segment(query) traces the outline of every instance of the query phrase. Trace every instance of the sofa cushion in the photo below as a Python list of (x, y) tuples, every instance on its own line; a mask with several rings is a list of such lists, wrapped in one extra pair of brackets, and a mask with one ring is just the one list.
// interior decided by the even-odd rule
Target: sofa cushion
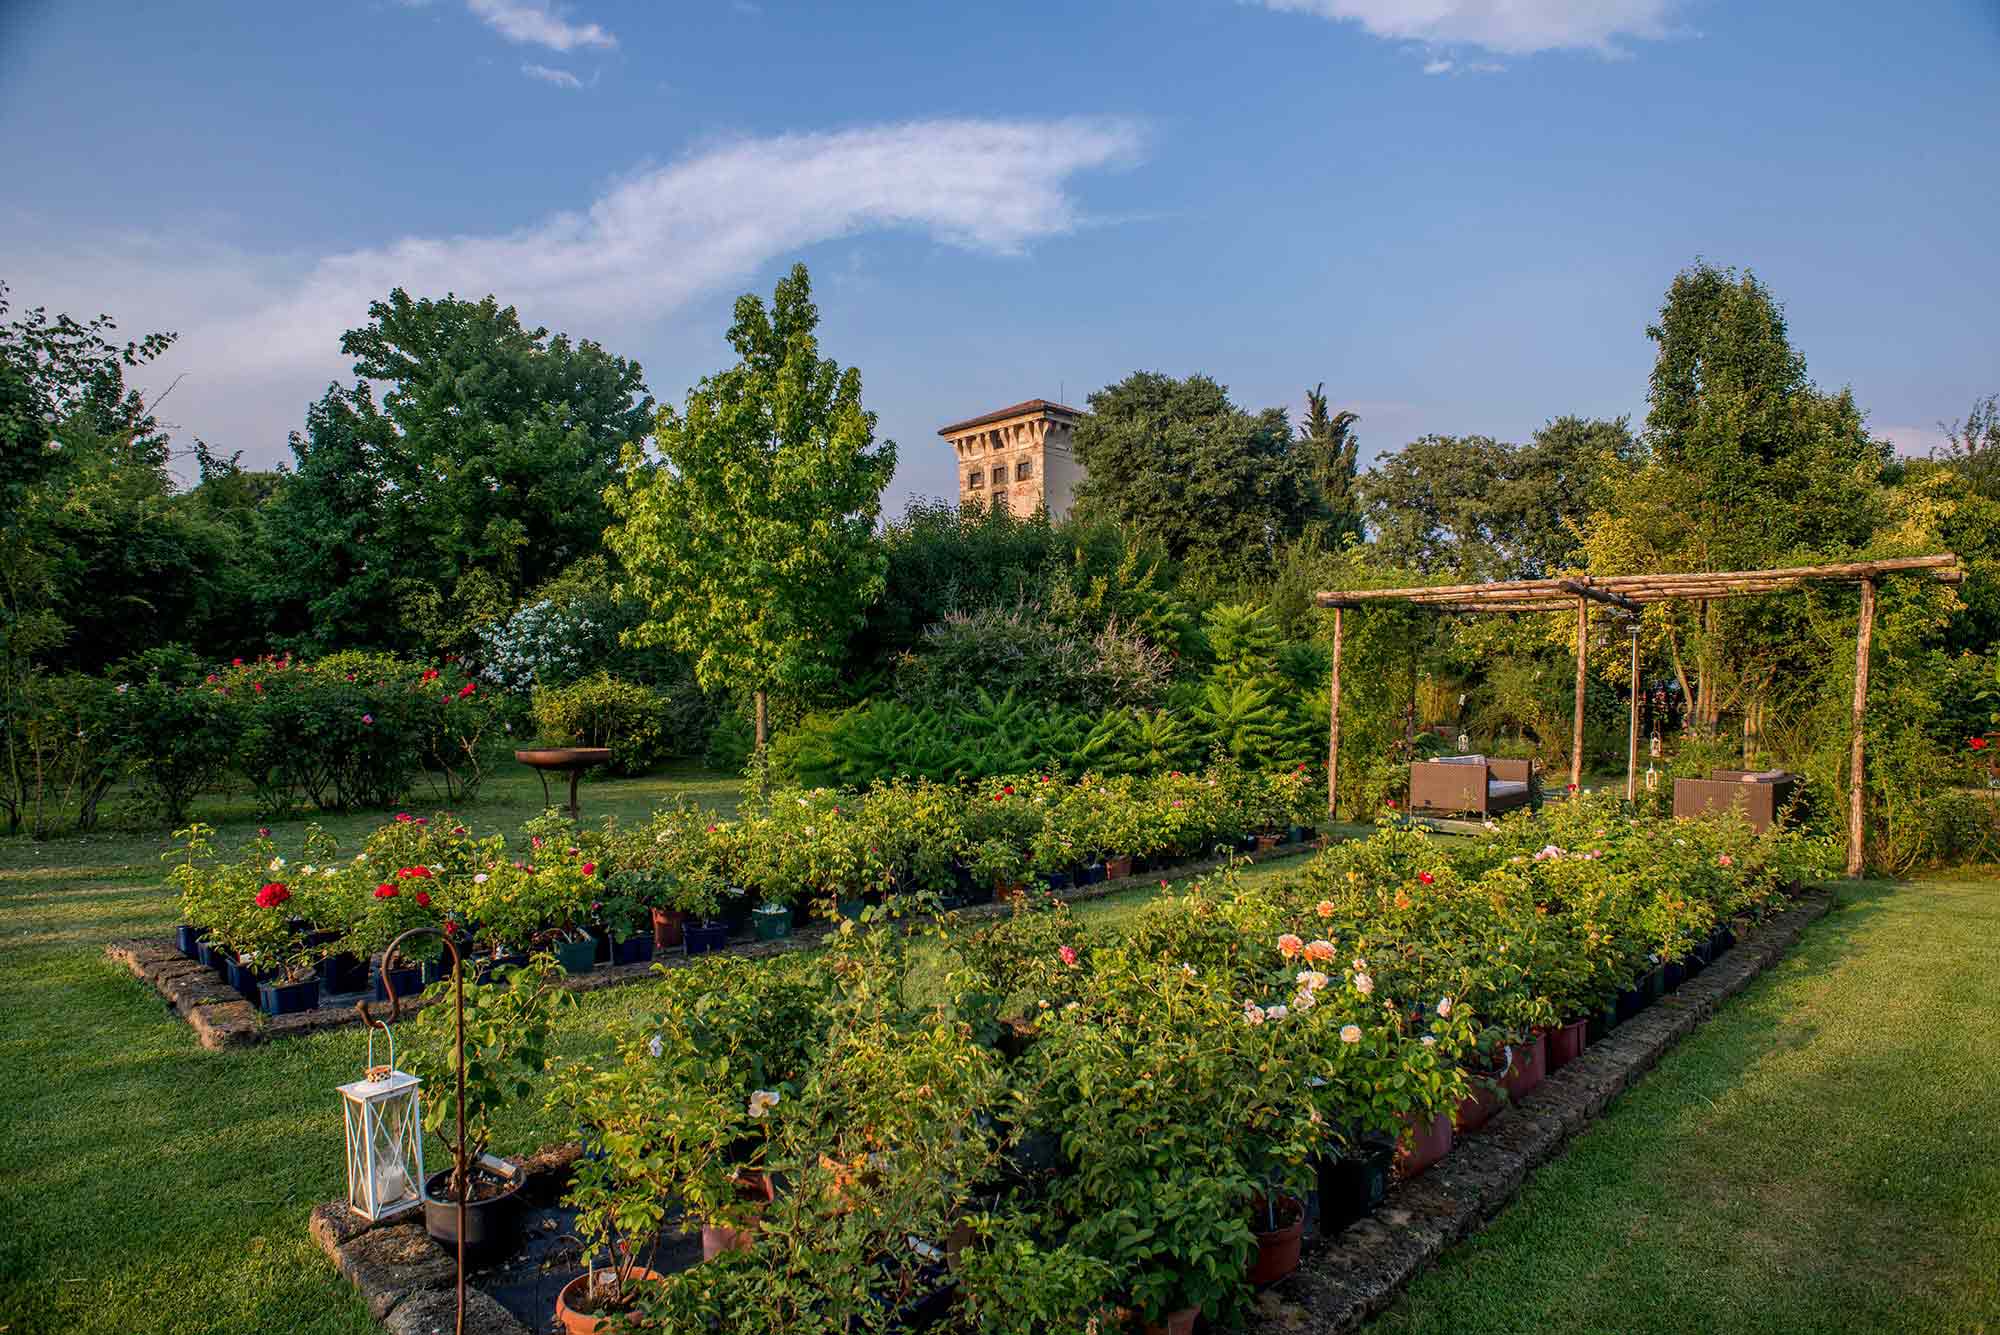
[(1515, 780), (1488, 780), (1487, 791), (1490, 798), (1507, 797), (1527, 794), (1529, 786), (1527, 782)]
[(1434, 758), (1431, 763), (1443, 764), (1474, 765), (1485, 766), (1486, 758), (1482, 755), (1453, 755)]

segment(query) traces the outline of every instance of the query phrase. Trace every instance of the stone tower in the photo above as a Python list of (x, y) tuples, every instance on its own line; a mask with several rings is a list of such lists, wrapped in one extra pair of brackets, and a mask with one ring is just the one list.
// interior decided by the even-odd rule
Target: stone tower
[(1077, 409), (1037, 398), (943, 427), (938, 433), (956, 449), (960, 503), (1003, 506), (1016, 515), (1026, 517), (1045, 506), (1052, 520), (1066, 517), (1075, 487), (1085, 474), (1072, 453), (1072, 434), (1082, 415)]

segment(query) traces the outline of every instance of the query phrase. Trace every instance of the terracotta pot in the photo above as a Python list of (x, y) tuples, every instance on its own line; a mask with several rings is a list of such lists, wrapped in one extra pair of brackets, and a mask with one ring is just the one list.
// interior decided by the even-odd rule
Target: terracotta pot
[(683, 928), (688, 916), (680, 910), (653, 908), (651, 914), (655, 950), (665, 950), (680, 946), (683, 941)]
[(1528, 1042), (1514, 1045), (1512, 1049), (1512, 1062), (1502, 1082), (1511, 1099), (1518, 1102), (1534, 1091), (1544, 1080), (1547, 1070), (1545, 1036), (1537, 1031)]
[[(1253, 1285), (1269, 1285), (1292, 1273), (1299, 1264), (1305, 1212), (1302, 1203), (1295, 1198), (1285, 1197), (1278, 1202), (1276, 1213), (1280, 1220), (1290, 1211), (1291, 1221), (1274, 1230), (1255, 1232), (1257, 1251), (1247, 1268), (1246, 1280)], [(1268, 1217), (1260, 1201), (1254, 1212), (1253, 1222), (1266, 1222)]]
[(1586, 1043), (1589, 1020), (1578, 1020), (1564, 1025), (1546, 1037), (1546, 1057), (1547, 1071), (1552, 1074), (1581, 1055)]
[(1452, 1148), (1453, 1136), (1450, 1115), (1440, 1112), (1424, 1124), (1418, 1124), (1414, 1114), (1406, 1116), (1405, 1123), (1408, 1130), (1397, 1151), (1396, 1167), (1399, 1176), (1406, 1178), (1417, 1176), (1444, 1157)]
[[(590, 1271), (571, 1280), (559, 1293), (555, 1308), (557, 1327), (567, 1335), (595, 1335), (608, 1314), (588, 1314), (577, 1311), (573, 1305), (583, 1297), (585, 1285), (590, 1281)], [(658, 1273), (642, 1267), (634, 1267), (629, 1273), (629, 1279), (657, 1279), (663, 1277)]]
[[(755, 1228), (739, 1229), (717, 1225), (704, 1225), (701, 1230), (703, 1260), (712, 1260), (728, 1251), (747, 1250), (754, 1244)], [(735, 1180), (740, 1198), (750, 1202), (769, 1203), (775, 1199), (774, 1185), (767, 1174), (745, 1170), (737, 1173)]]
[(1129, 855), (1120, 857), (1109, 857), (1105, 858), (1106, 879), (1111, 880), (1123, 878), (1132, 875), (1132, 859)]
[(1193, 1335), (1195, 1324), (1200, 1315), (1199, 1309), (1185, 1308), (1167, 1314), (1163, 1322), (1149, 1323), (1145, 1326), (1146, 1335)]
[(1272, 834), (1259, 834), (1256, 838), (1256, 845), (1257, 851), (1269, 851), (1275, 848), (1279, 842), (1279, 836), (1273, 832)]

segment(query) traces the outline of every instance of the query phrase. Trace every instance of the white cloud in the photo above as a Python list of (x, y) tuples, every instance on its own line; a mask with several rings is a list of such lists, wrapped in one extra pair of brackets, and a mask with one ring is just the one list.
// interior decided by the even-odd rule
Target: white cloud
[(524, 63), (521, 67), (522, 74), (530, 78), (549, 83), (555, 86), (568, 89), (578, 89), (583, 86), (577, 76), (565, 70), (532, 63)]
[(1423, 73), (1427, 75), (1438, 75), (1449, 73), (1454, 68), (1455, 62), (1448, 59), (1434, 59), (1427, 62), (1423, 67)]
[[(1670, 35), (1668, 17), (1680, 0), (1260, 0), (1269, 8), (1356, 23), (1375, 37), (1440, 45), (1469, 45), (1511, 55), (1525, 55), (1548, 50), (1587, 49), (1609, 54), (1618, 52), (1620, 39), (1658, 40)], [(1426, 66), (1426, 73), (1444, 73)]]
[(541, 46), (564, 53), (579, 48), (614, 48), (617, 44), (615, 36), (596, 23), (573, 24), (555, 12), (545, 0), (467, 0), (467, 9), (512, 42)]
[[(398, 285), (417, 295), (496, 296), (521, 308), (523, 320), (603, 340), (629, 335), (810, 245), (869, 231), (907, 228), (967, 251), (1006, 256), (1086, 223), (1067, 187), (1078, 173), (1134, 161), (1144, 145), (1141, 127), (1124, 120), (1008, 121), (948, 120), (739, 140), (627, 177), (585, 206), (506, 233), (411, 237), (319, 257), (273, 254), (207, 240), (208, 230), (83, 235), (53, 222), (37, 227), (0, 214), (0, 251), (16, 257), (13, 304), (87, 313), (110, 310), (125, 330), (178, 329), (182, 338), (169, 357), (134, 380), (156, 389), (185, 373), (164, 418), (189, 434), (269, 464), (327, 381), (350, 375), (338, 336), (364, 321), (367, 304)], [(682, 386), (662, 383), (655, 391), (676, 398)]]

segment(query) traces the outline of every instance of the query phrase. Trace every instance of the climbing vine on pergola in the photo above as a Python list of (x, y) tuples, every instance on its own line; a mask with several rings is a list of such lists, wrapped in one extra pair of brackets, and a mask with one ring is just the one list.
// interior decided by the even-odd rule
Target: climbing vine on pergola
[[(1644, 604), (1680, 600), (1702, 602), (1789, 592), (1808, 582), (1854, 583), (1860, 587), (1849, 782), (1849, 875), (1863, 868), (1863, 821), (1864, 725), (1877, 584), (1883, 578), (1900, 575), (1927, 577), (1951, 586), (1961, 582), (1965, 574), (1954, 554), (1745, 571), (1641, 574), (1493, 582), (1472, 584), (1318, 592), (1317, 604), (1334, 612), (1328, 765), (1329, 815), (1335, 808), (1339, 754), (1343, 613), (1372, 603), (1399, 602), (1442, 612), (1475, 614), (1573, 612), (1577, 615), (1575, 693), (1570, 781), (1573, 790), (1581, 783), (1589, 617), (1592, 604), (1608, 608), (1635, 626)], [(1632, 680), (1626, 795), (1628, 802), (1636, 799), (1639, 702), (1639, 665), (1636, 635), (1632, 646)]]

